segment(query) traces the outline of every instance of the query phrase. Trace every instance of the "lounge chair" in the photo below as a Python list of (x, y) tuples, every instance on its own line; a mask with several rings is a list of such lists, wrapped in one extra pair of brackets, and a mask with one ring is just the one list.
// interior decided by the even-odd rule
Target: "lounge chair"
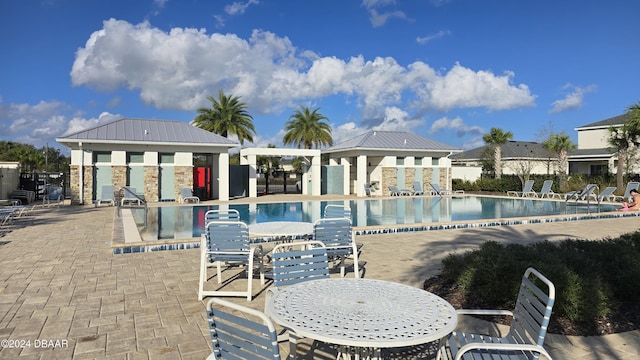
[(367, 183), (365, 183), (364, 186), (365, 195), (369, 197), (371, 196), (371, 189), (369, 184)]
[(101, 194), (100, 198), (96, 199), (95, 206), (97, 207), (103, 204), (103, 203), (107, 203), (112, 206), (115, 206), (115, 187), (112, 185), (103, 185), (101, 189)]
[(507, 196), (527, 197), (532, 196), (536, 196), (535, 190), (534, 192), (533, 190), (533, 186), (535, 182), (534, 180), (527, 180), (524, 185), (522, 191), (507, 191)]
[[(253, 297), (252, 287), (254, 270), (259, 273), (261, 285), (265, 285), (265, 279), (263, 261), (263, 252), (262, 245), (250, 246), (249, 232), (246, 224), (239, 221), (212, 221), (207, 224), (205, 233), (201, 237), (200, 249), (201, 253), (199, 287), (199, 300), (206, 296), (246, 296), (247, 301), (251, 301)], [(207, 269), (212, 266), (217, 266), (217, 283), (222, 285), (222, 265), (229, 267), (240, 265), (246, 266), (247, 286), (246, 291), (205, 290), (204, 285), (210, 279)]]
[(229, 359), (280, 359), (280, 353), (275, 326), (267, 315), (257, 310), (217, 298), (213, 298), (208, 301), (206, 308), (212, 342), (213, 353), (208, 356), (206, 360)]
[(121, 190), (125, 192), (124, 193), (123, 196), (121, 200), (121, 206), (124, 206), (126, 202), (127, 203), (130, 204), (134, 202), (139, 206), (140, 206), (142, 201), (140, 197), (137, 195), (136, 188), (134, 187), (126, 187), (126, 186)]
[(179, 198), (180, 203), (188, 203), (186, 202), (193, 203), (199, 203), (200, 201), (199, 197), (193, 195), (192, 189), (188, 188), (181, 188)]
[(628, 182), (624, 193), (623, 196), (614, 196), (613, 201), (628, 201), (628, 200), (631, 195), (630, 196), (630, 191), (634, 189), (638, 190), (640, 187), (640, 182)]
[(597, 201), (600, 202), (605, 201), (605, 200), (610, 202), (614, 200), (613, 199), (615, 195), (613, 194), (617, 189), (617, 187), (606, 187), (604, 190), (597, 195)]
[[(555, 299), (555, 288), (553, 283), (533, 268), (528, 268), (523, 276), (514, 311), (500, 310), (485, 310), (477, 309), (469, 310), (463, 309), (457, 310), (458, 315), (499, 315), (512, 317), (511, 323), (508, 334), (504, 337), (496, 337), (480, 334), (473, 334), (454, 331), (449, 337), (445, 346), (439, 351), (438, 360), (451, 354), (451, 359), (538, 359), (540, 355), (544, 355), (547, 359), (552, 359), (543, 346)], [(542, 284), (548, 289), (544, 291), (537, 284)]]
[(545, 180), (542, 187), (540, 192), (536, 193), (536, 197), (545, 198), (545, 197), (549, 198), (553, 198), (556, 197), (561, 198), (561, 194), (554, 193), (551, 189), (553, 184), (553, 180)]
[(399, 189), (397, 186), (391, 185), (388, 186), (390, 193), (391, 196), (409, 196), (413, 193), (409, 190), (407, 189)]
[(425, 193), (422, 186), (422, 183), (418, 181), (414, 181), (413, 184), (413, 195), (425, 195)]
[(440, 196), (450, 195), (459, 194), (464, 194), (464, 190), (457, 190), (453, 191), (449, 190), (444, 190), (440, 188), (439, 184), (435, 183), (430, 183), (431, 188), (432, 186), (433, 192), (434, 194)]

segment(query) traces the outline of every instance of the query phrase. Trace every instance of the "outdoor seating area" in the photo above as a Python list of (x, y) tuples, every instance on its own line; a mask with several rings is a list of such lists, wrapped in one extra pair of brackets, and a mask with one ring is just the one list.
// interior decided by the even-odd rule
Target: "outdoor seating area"
[[(284, 358), (291, 353), (290, 338), (295, 342), (295, 357), (309, 359), (335, 359), (339, 354), (364, 357), (434, 359), (443, 344), (450, 357), (446, 333), (487, 334), (483, 339), (496, 339), (508, 334), (508, 328), (479, 320), (466, 316), (426, 333), (414, 330), (383, 341), (387, 344), (362, 341), (360, 347), (343, 338), (346, 333), (331, 333), (324, 327), (313, 330), (295, 325), (297, 304), (309, 304), (298, 308), (309, 318), (349, 326), (341, 321), (340, 306), (371, 310), (386, 298), (392, 299), (398, 314), (378, 313), (374, 319), (394, 319), (394, 325), (409, 324), (430, 326), (418, 315), (439, 301), (421, 288), (425, 279), (438, 274), (440, 260), (456, 248), (474, 248), (478, 243), (499, 238), (504, 229), (475, 229), (471, 238), (468, 229), (440, 231), (429, 237), (422, 232), (357, 236), (366, 251), (359, 253), (360, 277), (340, 275), (338, 271), (329, 271), (329, 279), (324, 274), (330, 263), (324, 261), (324, 249), (317, 243), (307, 247), (303, 240), (263, 243), (265, 283), (261, 288), (258, 273), (253, 276), (253, 295), (250, 302), (245, 295), (198, 297), (199, 269), (201, 249), (149, 252), (114, 255), (106, 251), (112, 235), (116, 212), (104, 207), (68, 207), (44, 209), (38, 204), (37, 211), (20, 226), (7, 234), (0, 243), (1, 276), (5, 279), (24, 277), (22, 282), (2, 282), (3, 296), (16, 298), (16, 306), (5, 309), (5, 325), (11, 338), (27, 338), (36, 331), (68, 339), (68, 348), (48, 349), (58, 358), (101, 358), (110, 354), (115, 356), (156, 358), (160, 355), (176, 359), (207, 358), (214, 351), (212, 334), (220, 343), (224, 338), (217, 312), (227, 312), (240, 317), (250, 332), (261, 327), (260, 334), (275, 333), (280, 358)], [(532, 224), (510, 227), (505, 242), (564, 240), (569, 234), (594, 239), (623, 233), (637, 229), (637, 217), (617, 218), (564, 223)], [(640, 330), (623, 335), (585, 338), (546, 334), (543, 349), (555, 358), (570, 358), (576, 353), (587, 360), (612, 357), (633, 358), (636, 341), (640, 341)], [(40, 296), (41, 302), (56, 306), (56, 323), (67, 329), (60, 332), (47, 326), (47, 316), (41, 320), (23, 315), (35, 310), (21, 299), (34, 298), (28, 291), (36, 278), (59, 284)], [(321, 272), (320, 278), (276, 286), (273, 265), (289, 262), (294, 266), (306, 266), (310, 263)], [(244, 265), (231, 266), (223, 272), (222, 284), (217, 285), (215, 265), (211, 264), (207, 290), (246, 291), (247, 285)], [(102, 314), (91, 318), (105, 325), (97, 326), (82, 320), (84, 316), (97, 310)], [(237, 216), (237, 211), (218, 212), (207, 217), (228, 219)], [(0, 350), (0, 357), (15, 358), (20, 352), (6, 348)], [(246, 350), (247, 339), (240, 339), (230, 351)], [(60, 245), (60, 234), (65, 234), (65, 244), (74, 248), (74, 252), (65, 251)], [(24, 257), (39, 256), (36, 266), (24, 263)], [(124, 347), (117, 345), (129, 341), (140, 342), (138, 347)], [(68, 270), (83, 276), (67, 279)], [(43, 350), (31, 349), (30, 355), (40, 356)], [(95, 282), (87, 285), (87, 278), (96, 278)], [(217, 329), (208, 322), (212, 315)], [(407, 299), (407, 306), (396, 301)], [(443, 302), (438, 309), (449, 309)], [(112, 269), (105, 277), (104, 268)], [(387, 251), (392, 243), (395, 251)], [(151, 347), (150, 342), (163, 344)], [(351, 316), (362, 311), (350, 311)]]

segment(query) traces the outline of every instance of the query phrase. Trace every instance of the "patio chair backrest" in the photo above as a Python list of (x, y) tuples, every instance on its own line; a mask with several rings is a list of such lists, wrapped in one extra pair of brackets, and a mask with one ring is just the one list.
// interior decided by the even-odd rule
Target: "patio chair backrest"
[(180, 191), (180, 195), (183, 199), (189, 197), (193, 197), (193, 193), (191, 189), (189, 188), (181, 188)]
[(274, 324), (265, 314), (260, 311), (217, 298), (211, 298), (207, 304), (207, 314), (215, 359), (280, 359), (279, 347), (277, 340), (277, 334)]
[(323, 218), (346, 218), (351, 219), (351, 209), (342, 205), (327, 204), (324, 209)]
[(553, 180), (545, 180), (543, 183), (543, 185), (540, 192), (542, 194), (547, 194), (551, 193), (551, 189), (553, 184)]
[[(509, 332), (509, 336), (516, 338), (515, 343), (527, 343), (536, 344), (542, 346), (546, 335), (555, 299), (555, 287), (552, 282), (534, 268), (528, 268), (523, 276), (518, 295)], [(541, 290), (535, 283), (541, 283), (547, 286), (547, 291)]]
[(431, 182), (430, 184), (432, 188), (437, 195), (442, 195), (443, 193), (443, 192), (440, 187), (439, 184)]
[(313, 239), (322, 242), (327, 248), (329, 257), (343, 255), (346, 253), (351, 253), (353, 244), (353, 232), (350, 219), (342, 218), (324, 218), (316, 221), (313, 227)]
[(413, 186), (414, 192), (421, 193), (423, 193), (424, 192), (422, 184), (418, 181), (414, 181), (413, 184)]
[(630, 192), (635, 189), (640, 191), (639, 186), (640, 188), (640, 182), (628, 182), (627, 186), (625, 190), (623, 197), (625, 200), (629, 198), (631, 196)]
[(248, 262), (248, 256), (250, 252), (250, 243), (248, 226), (244, 223), (239, 221), (212, 221), (207, 223), (205, 235), (210, 254), (210, 261), (224, 261), (228, 262), (233, 261)]
[(305, 241), (303, 242), (287, 243), (276, 245), (273, 250), (273, 284), (276, 289), (287, 286), (306, 281), (329, 278), (329, 270), (327, 249), (321, 241)]
[(365, 195), (367, 196), (371, 196), (371, 189), (369, 184), (367, 183), (365, 183), (364, 186)]
[(208, 210), (205, 214), (205, 223), (212, 221), (217, 221), (221, 220), (226, 221), (240, 221), (240, 215), (238, 210), (234, 209), (221, 209), (217, 210)]
[(535, 181), (533, 180), (527, 180), (524, 185), (523, 188), (523, 193), (528, 193), (532, 192)]
[(611, 197), (613, 197), (613, 193), (617, 190), (617, 187), (613, 186), (609, 187), (607, 187), (601, 192), (597, 196), (598, 200), (601, 201), (605, 200), (610, 200)]

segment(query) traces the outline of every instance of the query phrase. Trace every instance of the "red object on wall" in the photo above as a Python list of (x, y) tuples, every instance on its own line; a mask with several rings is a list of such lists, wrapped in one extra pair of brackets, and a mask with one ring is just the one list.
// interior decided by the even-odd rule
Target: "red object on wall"
[[(210, 190), (211, 188), (211, 169), (206, 167), (194, 167), (193, 172), (193, 180), (194, 194), (199, 197), (201, 197), (201, 200), (207, 200), (211, 198)], [(202, 199), (202, 195), (206, 195), (206, 199)]]

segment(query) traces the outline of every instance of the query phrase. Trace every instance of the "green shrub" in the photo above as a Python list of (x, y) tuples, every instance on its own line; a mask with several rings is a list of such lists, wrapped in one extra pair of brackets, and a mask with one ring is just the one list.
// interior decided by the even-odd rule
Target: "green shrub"
[(597, 241), (575, 240), (567, 240), (557, 243), (545, 241), (527, 245), (513, 244), (502, 244), (491, 241), (482, 244), (479, 249), (462, 254), (450, 254), (443, 259), (442, 277), (460, 288), (466, 296), (476, 298), (475, 304), (480, 303), (489, 308), (513, 309), (522, 275), (528, 266), (534, 267), (551, 280), (556, 288), (556, 300), (554, 308), (554, 316), (560, 316), (587, 327), (596, 325), (601, 318), (619, 310), (622, 303), (640, 303), (640, 231), (613, 239), (605, 239)]

